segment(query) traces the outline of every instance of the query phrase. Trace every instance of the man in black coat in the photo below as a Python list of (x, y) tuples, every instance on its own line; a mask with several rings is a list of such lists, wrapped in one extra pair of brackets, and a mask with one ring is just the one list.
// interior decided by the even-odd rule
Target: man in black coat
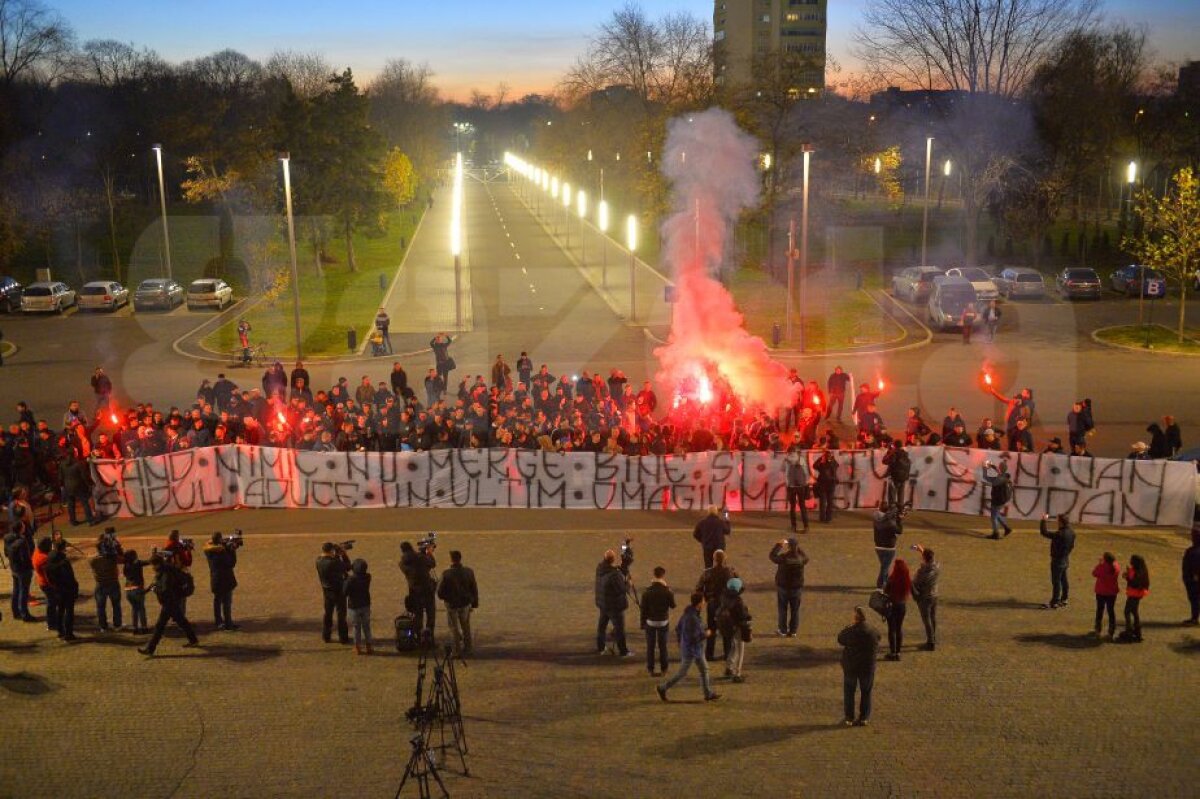
[(1169, 415), (1163, 417), (1164, 433), (1170, 457), (1178, 455), (1182, 448), (1182, 441), (1181, 430), (1174, 417)]
[(702, 546), (704, 567), (709, 569), (713, 564), (713, 552), (725, 549), (726, 537), (731, 534), (731, 528), (729, 522), (721, 517), (719, 509), (715, 506), (710, 506), (705, 517), (698, 522), (694, 529), (693, 536)]
[(831, 451), (826, 450), (813, 466), (816, 473), (815, 484), (818, 503), (819, 520), (824, 523), (831, 523), (833, 514), (834, 496), (838, 482), (838, 463)]
[[(641, 626), (645, 629), (647, 652), (646, 656), (647, 669), (651, 676), (665, 675), (668, 665), (667, 642), (670, 620), (670, 611), (675, 608), (674, 594), (665, 581), (665, 567), (658, 566), (653, 570), (654, 578), (643, 593), (640, 603)], [(660, 671), (656, 671), (655, 656), (657, 650), (659, 657)]]
[[(837, 640), (843, 648), (841, 662), (844, 678), (844, 725), (865, 726), (870, 722), (871, 702), (877, 650), (881, 634), (867, 622), (863, 608), (857, 606), (854, 610), (854, 622), (839, 633)], [(856, 688), (861, 691), (858, 718), (854, 717), (854, 701)]]
[(235, 570), (237, 562), (236, 550), (238, 545), (235, 541), (225, 541), (220, 532), (214, 532), (203, 551), (210, 571), (210, 585), (213, 596), (214, 623), (216, 628), (231, 631), (240, 628), (232, 621), (232, 594), (237, 585)]
[(32, 549), (32, 537), (26, 534), (27, 528), (24, 522), (14, 522), (4, 539), (4, 550), (12, 577), (11, 607), (13, 620), (35, 621), (29, 610), (29, 597), (33, 578)]
[(339, 643), (346, 644), (350, 643), (347, 621), (347, 605), (344, 589), (345, 578), (351, 567), (350, 559), (343, 548), (331, 542), (325, 542), (322, 546), (322, 553), (316, 560), (316, 569), (323, 594), (324, 606), (322, 640), (330, 644), (334, 612), (337, 612), (338, 637)]
[(599, 613), (596, 640), (597, 653), (604, 653), (606, 649), (606, 635), (608, 626), (611, 621), (617, 651), (621, 657), (627, 657), (632, 654), (628, 648), (625, 631), (624, 613), (628, 606), (628, 585), (627, 578), (617, 564), (617, 554), (612, 550), (608, 550), (597, 567), (595, 575), (595, 603)]
[(1013, 486), (1011, 478), (1008, 473), (1007, 464), (1002, 461), (997, 465), (988, 460), (985, 464), (982, 476), (982, 481), (990, 487), (990, 515), (992, 530), (991, 539), (1000, 539), (999, 529), (1003, 526), (1005, 538), (1013, 531), (1004, 517), (1005, 509), (1008, 503), (1012, 501), (1013, 493)]
[(473, 570), (462, 565), (462, 556), (460, 551), (452, 550), (450, 554), (451, 566), (442, 573), (442, 577), (437, 589), (437, 596), (445, 602), (448, 621), (454, 640), (454, 653), (458, 656), (472, 655), (473, 645), (470, 623), (471, 612), (479, 606), (478, 588)]
[(1065, 513), (1057, 516), (1057, 529), (1052, 532), (1048, 530), (1047, 522), (1050, 514), (1044, 514), (1040, 524), (1040, 534), (1050, 540), (1050, 569), (1052, 588), (1052, 597), (1050, 602), (1042, 606), (1045, 609), (1055, 609), (1068, 606), (1069, 585), (1068, 578), (1069, 557), (1075, 545), (1075, 533)]
[(776, 632), (781, 636), (796, 637), (799, 621), (799, 613), (804, 583), (804, 569), (809, 560), (806, 554), (799, 548), (797, 539), (789, 538), (775, 543), (769, 555), (770, 560), (777, 565), (775, 579), (777, 594), (778, 623)]
[(53, 550), (50, 554), (46, 569), (47, 576), (58, 598), (58, 638), (67, 641), (74, 641), (77, 637), (73, 634), (74, 614), (74, 607), (79, 595), (79, 586), (66, 550), (67, 545), (65, 540), (59, 539), (53, 543)]
[(186, 617), (184, 609), (184, 594), (185, 576), (175, 565), (156, 553), (151, 557), (150, 561), (155, 573), (153, 588), (160, 604), (160, 613), (151, 637), (146, 646), (138, 650), (142, 655), (152, 656), (162, 638), (168, 623), (173, 620), (184, 632), (187, 637), (186, 647), (198, 646), (199, 642), (192, 625)]
[(413, 632), (423, 639), (433, 640), (436, 615), (436, 580), (433, 573), (437, 563), (432, 553), (436, 545), (431, 542), (416, 549), (410, 542), (401, 542), (402, 557), (399, 566), (408, 584), (408, 593), (405, 600), (405, 608), (414, 615)]

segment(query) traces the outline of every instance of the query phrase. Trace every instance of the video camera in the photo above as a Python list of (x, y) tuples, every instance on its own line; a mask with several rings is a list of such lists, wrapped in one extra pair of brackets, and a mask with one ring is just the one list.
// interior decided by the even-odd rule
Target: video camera
[(416, 542), (416, 548), (420, 551), (424, 551), (436, 548), (437, 544), (436, 538), (438, 534), (434, 531), (430, 531), (425, 537)]
[(107, 527), (99, 537), (97, 543), (97, 552), (102, 557), (111, 557), (120, 558), (123, 554), (123, 547), (119, 541), (114, 527)]
[(244, 535), (242, 529), (236, 529), (228, 535), (222, 537), (221, 543), (225, 546), (231, 549), (237, 549), (244, 545)]
[(344, 552), (353, 549), (356, 539), (351, 539), (338, 543), (334, 544), (335, 548)]
[(624, 540), (619, 549), (621, 562), (620, 569), (627, 574), (630, 567), (634, 561), (634, 552), (632, 546), (632, 538), (627, 536)]

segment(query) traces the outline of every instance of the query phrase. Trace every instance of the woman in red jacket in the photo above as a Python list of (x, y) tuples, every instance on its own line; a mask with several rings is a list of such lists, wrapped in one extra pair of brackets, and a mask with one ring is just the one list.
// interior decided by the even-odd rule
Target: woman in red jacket
[(1116, 625), (1115, 610), (1115, 603), (1119, 590), (1119, 578), (1121, 569), (1114, 556), (1111, 552), (1105, 552), (1101, 560), (1094, 569), (1092, 573), (1095, 578), (1096, 610), (1095, 618), (1094, 633), (1098, 638), (1101, 634), (1103, 615), (1107, 610), (1108, 622), (1108, 640), (1113, 640)]
[(1141, 600), (1149, 593), (1150, 582), (1147, 565), (1142, 557), (1136, 554), (1130, 556), (1130, 563), (1124, 575), (1126, 582), (1126, 602), (1124, 607), (1125, 629), (1121, 636), (1121, 641), (1141, 643), (1142, 639), (1139, 609)]
[(912, 590), (912, 581), (908, 565), (903, 559), (897, 558), (894, 562), (884, 589), (891, 602), (887, 616), (889, 652), (885, 659), (892, 661), (899, 661), (903, 637), (903, 622), (906, 614), (907, 602)]

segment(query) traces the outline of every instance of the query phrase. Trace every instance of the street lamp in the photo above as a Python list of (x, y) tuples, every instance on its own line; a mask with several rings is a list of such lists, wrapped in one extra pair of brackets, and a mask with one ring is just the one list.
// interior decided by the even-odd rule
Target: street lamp
[(601, 200), (598, 205), (598, 225), (601, 235), (600, 240), (602, 255), (602, 288), (607, 289), (607, 243), (606, 236), (609, 224), (609, 209), (606, 201)]
[(462, 249), (462, 221), (461, 217), (463, 197), (463, 161), (461, 153), (457, 153), (453, 180), (450, 235), (450, 247), (454, 262), (456, 328), (462, 331), (461, 253)]
[(293, 210), (290, 179), (290, 153), (284, 152), (279, 155), (282, 166), (284, 185), (288, 232), (293, 303), (294, 330), (297, 361), (301, 360), (303, 356), (300, 317), (300, 292), (298, 282), (298, 272)]
[(636, 324), (636, 286), (635, 257), (638, 241), (638, 225), (636, 215), (629, 214), (626, 221), (626, 242), (629, 254), (630, 310), (630, 321)]
[(162, 160), (162, 144), (154, 144), (152, 148), (156, 156), (159, 189), (165, 253), (166, 278), (173, 278), (171, 259), (169, 233), (165, 199), (164, 182)]
[(586, 235), (587, 197), (584, 191), (580, 189), (577, 194), (577, 210), (580, 220), (581, 261), (581, 265), (586, 269)]
[(561, 195), (564, 209), (565, 245), (565, 249), (569, 254), (569, 213), (572, 197), (571, 187), (568, 182), (563, 182)]
[(925, 187), (923, 209), (922, 238), (922, 246), (921, 265), (927, 265), (927, 240), (930, 174), (931, 157), (933, 137), (927, 137), (926, 142), (925, 177)]
[(799, 348), (802, 353), (805, 349), (805, 316), (808, 255), (808, 216), (809, 194), (810, 159), (813, 148), (806, 146), (803, 152), (803, 175), (802, 208), (800, 267), (800, 323)]

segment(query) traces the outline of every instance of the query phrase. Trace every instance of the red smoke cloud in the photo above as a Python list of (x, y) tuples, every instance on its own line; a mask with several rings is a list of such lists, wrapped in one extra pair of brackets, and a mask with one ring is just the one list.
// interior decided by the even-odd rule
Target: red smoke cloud
[(788, 401), (790, 390), (786, 368), (770, 358), (764, 340), (745, 331), (743, 315), (736, 309), (732, 296), (711, 274), (718, 272), (726, 257), (729, 234), (740, 212), (758, 201), (759, 185), (756, 169), (757, 145), (753, 138), (739, 129), (730, 113), (717, 108), (671, 120), (662, 164), (664, 175), (671, 181), (673, 213), (663, 225), (664, 257), (673, 274), (676, 296), (668, 344), (654, 350), (661, 366), (656, 379), (678, 395), (680, 386), (705, 385), (710, 377), (723, 379), (746, 406), (772, 410)]

